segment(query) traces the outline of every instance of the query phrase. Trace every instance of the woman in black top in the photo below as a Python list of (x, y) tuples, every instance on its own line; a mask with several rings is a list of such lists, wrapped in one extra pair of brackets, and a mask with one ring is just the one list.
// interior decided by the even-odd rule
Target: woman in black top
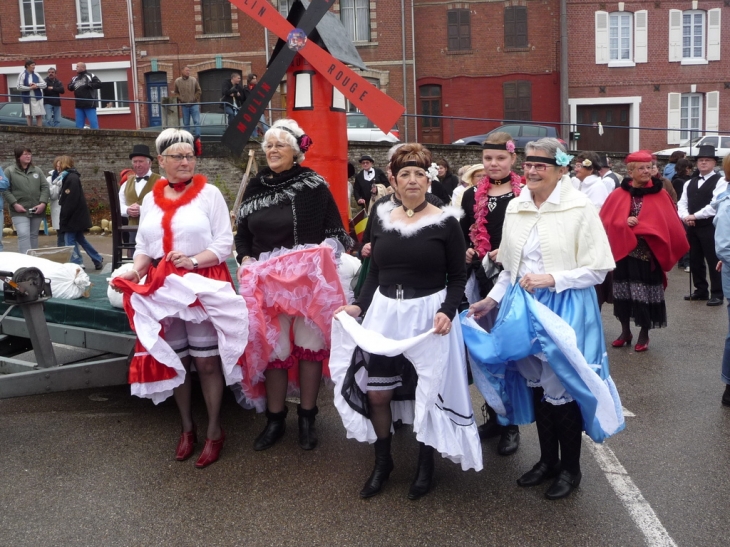
[[(298, 408), (299, 422), (299, 445), (306, 450), (312, 450), (317, 443), (314, 427), (317, 397), (322, 375), (322, 361), (328, 357), (329, 324), (332, 316), (322, 319), (321, 309), (301, 310), (301, 314), (287, 313), (293, 308), (275, 298), (284, 298), (282, 289), (264, 287), (263, 270), (258, 270), (248, 278), (246, 271), (265, 253), (268, 260), (260, 262), (257, 267), (272, 267), (276, 257), (283, 268), (285, 260), (290, 260), (287, 276), (302, 275), (304, 279), (284, 280), (291, 285), (298, 286), (316, 299), (320, 288), (318, 264), (300, 262), (298, 274), (292, 273), (298, 258), (285, 252), (307, 244), (319, 244), (328, 238), (335, 238), (346, 248), (352, 247), (352, 241), (345, 231), (336, 204), (325, 180), (312, 170), (301, 165), (311, 140), (294, 120), (284, 119), (276, 122), (266, 133), (262, 144), (268, 165), (252, 179), (243, 196), (235, 239), (241, 289), (249, 307), (250, 332), (249, 343), (245, 354), (247, 375), (243, 386), (244, 396), (261, 411), (266, 403), (267, 425), (255, 441), (254, 450), (269, 449), (284, 435), (287, 410), (285, 400), (289, 387), (288, 371), (297, 363), (301, 403)], [(247, 284), (260, 285), (256, 294), (269, 293), (258, 301), (248, 299), (258, 288)], [(332, 291), (332, 280), (324, 279), (325, 288)], [(260, 378), (265, 377), (265, 394), (261, 392)], [(257, 332), (267, 333), (260, 339), (251, 338)], [(331, 303), (330, 315), (341, 302)], [(305, 283), (315, 277), (314, 287)], [(317, 324), (328, 326), (323, 333)], [(333, 263), (328, 270), (331, 274), (335, 269)], [(276, 330), (276, 336), (271, 336), (272, 328)], [(293, 348), (289, 332), (293, 332)], [(260, 329), (255, 329), (258, 317)], [(332, 299), (331, 293), (323, 299)]]
[[(511, 135), (504, 132), (498, 132), (490, 135), (483, 145), (482, 162), (486, 171), (486, 175), (481, 182), (465, 191), (462, 200), (462, 207), (465, 213), (460, 222), (465, 241), (468, 247), (466, 253), (467, 268), (473, 273), (475, 286), (479, 293), (478, 298), (475, 291), (468, 291), (467, 297), (472, 304), (485, 297), (493, 287), (499, 269), (492, 267), (488, 273), (482, 265), (488, 254), (487, 264), (493, 265), (502, 239), (502, 230), (507, 206), (510, 201), (520, 194), (522, 178), (512, 170), (516, 159)], [(479, 428), (480, 436), (484, 439), (500, 436), (497, 450), (500, 455), (511, 455), (517, 451), (520, 439), (518, 425), (501, 426), (498, 422), (496, 413), (486, 402), (483, 409), (487, 414), (488, 420)], [(484, 321), (490, 328), (489, 322), (496, 319), (496, 311)]]
[(450, 167), (446, 159), (442, 158), (436, 161), (436, 163), (438, 170), (438, 179), (444, 195), (438, 195), (434, 187), (433, 191), (445, 203), (449, 204), (454, 190), (459, 184), (459, 178), (451, 172)]
[[(464, 260), (465, 247), (458, 223), (459, 210), (451, 207), (440, 209), (427, 201), (426, 194), (429, 184), (427, 170), (431, 162), (430, 152), (419, 144), (407, 144), (396, 151), (391, 162), (400, 203), (389, 201), (379, 204), (371, 235), (372, 250), (370, 270), (357, 302), (343, 307), (333, 327), (333, 344), (330, 368), (335, 385), (335, 403), (351, 438), (375, 443), (376, 466), (359, 494), (363, 499), (377, 494), (394, 467), (390, 451), (392, 423), (399, 420), (413, 424), (420, 446), (418, 471), (407, 496), (415, 500), (429, 491), (433, 473), (434, 449), (466, 468), (481, 469), (481, 451), (468, 395), (463, 347), (458, 320), (452, 323), (462, 296), (466, 279)], [(362, 328), (346, 316), (358, 317), (365, 313)], [(402, 344), (411, 344), (415, 338), (419, 342), (399, 353)], [(381, 335), (391, 340), (383, 344)]]

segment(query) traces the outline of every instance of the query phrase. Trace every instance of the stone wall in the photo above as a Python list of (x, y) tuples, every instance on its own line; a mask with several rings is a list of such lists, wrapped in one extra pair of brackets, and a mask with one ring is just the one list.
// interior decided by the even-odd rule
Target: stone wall
[[(118, 175), (121, 170), (131, 166), (128, 156), (134, 144), (147, 144), (152, 151), (157, 133), (144, 131), (58, 129), (0, 126), (0, 166), (6, 167), (14, 163), (13, 149), (17, 146), (29, 147), (33, 153), (33, 163), (46, 172), (51, 171), (54, 158), (60, 155), (72, 156), (81, 175), (90, 208), (102, 210), (109, 205), (103, 170), (111, 170)], [(241, 158), (235, 158), (225, 146), (219, 144), (205, 143), (203, 156), (198, 162), (197, 169), (208, 176), (209, 180), (220, 188), (229, 203), (233, 202), (245, 169), (248, 147)], [(429, 145), (434, 159), (445, 157), (455, 173), (460, 166), (481, 162), (481, 151), (477, 146)], [(350, 143), (349, 160), (359, 169), (357, 161), (363, 153), (373, 156), (376, 166), (383, 167), (387, 164), (387, 155), (390, 145), (372, 143)], [(265, 157), (259, 144), (251, 142), (259, 166), (265, 166)], [(623, 158), (614, 158), (614, 171), (625, 174)], [(153, 171), (159, 171), (156, 160), (153, 164)], [(522, 155), (518, 154), (518, 168), (522, 160)]]

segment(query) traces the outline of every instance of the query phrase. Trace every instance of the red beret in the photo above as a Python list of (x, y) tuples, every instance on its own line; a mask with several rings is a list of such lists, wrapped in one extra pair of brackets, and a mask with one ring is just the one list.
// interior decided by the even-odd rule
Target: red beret
[(652, 157), (651, 153), (645, 150), (639, 150), (628, 155), (625, 159), (625, 163), (640, 162), (647, 163), (652, 161)]

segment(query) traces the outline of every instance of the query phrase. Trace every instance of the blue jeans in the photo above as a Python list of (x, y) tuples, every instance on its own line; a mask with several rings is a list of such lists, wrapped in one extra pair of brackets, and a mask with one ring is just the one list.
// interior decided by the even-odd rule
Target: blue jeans
[(99, 129), (99, 127), (97, 115), (96, 108), (76, 108), (75, 113), (76, 127), (81, 129), (84, 128), (84, 122), (87, 118), (91, 129)]
[(25, 254), (30, 249), (34, 249), (38, 248), (38, 240), (39, 232), (42, 221), (42, 216), (34, 215), (30, 217), (26, 216), (13, 216), (12, 219), (16, 229), (18, 240), (18, 253)]
[(82, 265), (83, 261), (80, 254), (79, 245), (83, 248), (91, 259), (95, 266), (102, 263), (103, 258), (85, 238), (84, 231), (78, 232), (64, 232), (65, 242), (66, 246), (73, 246), (74, 248), (72, 252), (71, 262), (75, 264)]
[(230, 125), (235, 117), (237, 113), (238, 109), (234, 109), (232, 105), (228, 103), (224, 103), (224, 111), (228, 118), (227, 119), (228, 124)]
[(61, 106), (50, 105), (45, 103), (44, 106), (46, 113), (45, 121), (47, 127), (57, 127), (60, 125), (61, 113)]
[[(200, 137), (200, 106), (196, 104), (192, 105), (182, 105), (183, 124), (186, 130), (192, 133), (195, 138)], [(194, 132), (191, 132), (190, 121), (191, 115), (194, 128)]]

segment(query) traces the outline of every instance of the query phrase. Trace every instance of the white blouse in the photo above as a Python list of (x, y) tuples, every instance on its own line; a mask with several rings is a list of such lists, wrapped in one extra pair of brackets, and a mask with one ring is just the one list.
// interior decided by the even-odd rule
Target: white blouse
[[(179, 208), (172, 218), (173, 250), (179, 251), (190, 257), (206, 250), (211, 250), (222, 263), (232, 254), (233, 238), (228, 207), (219, 189), (207, 183), (198, 196), (188, 204)], [(163, 257), (163, 231), (162, 222), (164, 211), (154, 202), (154, 192), (150, 192), (143, 200), (140, 212), (140, 223), (136, 238), (135, 256), (144, 255), (154, 259)]]

